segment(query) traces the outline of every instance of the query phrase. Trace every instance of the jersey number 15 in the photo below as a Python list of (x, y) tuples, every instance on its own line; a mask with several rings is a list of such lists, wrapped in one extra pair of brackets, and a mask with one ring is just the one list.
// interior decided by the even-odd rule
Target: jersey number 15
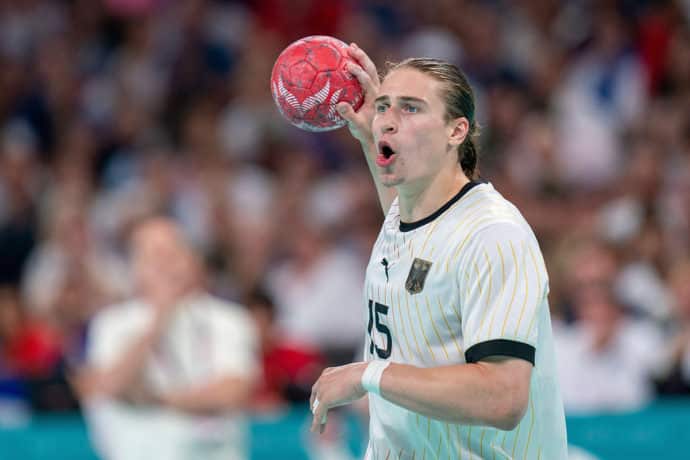
[[(389, 310), (389, 306), (369, 300), (368, 305), (369, 320), (368, 321), (368, 332), (370, 340), (370, 345), (369, 350), (370, 354), (376, 353), (377, 356), (382, 359), (386, 359), (390, 357), (392, 349), (392, 338), (390, 330), (386, 325), (381, 322), (381, 317), (386, 317)], [(385, 349), (381, 349), (375, 344), (373, 330), (374, 324), (379, 334), (385, 336), (386, 340), (386, 345)]]

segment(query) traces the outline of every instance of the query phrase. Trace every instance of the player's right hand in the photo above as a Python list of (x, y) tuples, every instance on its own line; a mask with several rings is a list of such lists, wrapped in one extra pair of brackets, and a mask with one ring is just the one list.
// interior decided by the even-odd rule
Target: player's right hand
[(348, 123), (348, 127), (352, 135), (364, 145), (368, 145), (373, 143), (372, 124), (374, 113), (374, 101), (378, 95), (380, 85), (380, 81), (376, 67), (367, 54), (360, 48), (356, 44), (352, 43), (348, 48), (348, 53), (359, 65), (352, 64), (348, 65), (348, 70), (356, 77), (363, 89), (364, 93), (364, 101), (359, 110), (355, 112), (352, 106), (346, 102), (337, 103), (337, 109), (339, 113)]

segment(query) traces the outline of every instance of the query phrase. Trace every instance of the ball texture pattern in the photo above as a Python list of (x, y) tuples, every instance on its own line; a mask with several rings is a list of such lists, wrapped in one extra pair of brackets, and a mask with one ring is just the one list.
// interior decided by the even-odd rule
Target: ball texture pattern
[(331, 36), (309, 36), (293, 42), (280, 54), (274, 65), (271, 77), (271, 89), (273, 98), (282, 115), (295, 126), (302, 129), (315, 132), (328, 131), (342, 127), (347, 123), (337, 112), (336, 104), (343, 101), (349, 102), (356, 111), (362, 105), (364, 98), (361, 86), (357, 80), (347, 69), (348, 62), (358, 65), (347, 53), (347, 44)]

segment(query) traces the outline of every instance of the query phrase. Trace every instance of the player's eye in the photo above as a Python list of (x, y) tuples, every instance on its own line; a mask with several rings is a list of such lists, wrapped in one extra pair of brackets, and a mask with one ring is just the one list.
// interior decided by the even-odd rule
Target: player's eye
[(418, 111), (418, 107), (415, 106), (410, 104), (405, 104), (403, 105), (403, 109), (405, 112), (412, 113), (417, 113)]
[(376, 112), (381, 113), (385, 112), (385, 111), (387, 107), (385, 104), (377, 104), (375, 107)]

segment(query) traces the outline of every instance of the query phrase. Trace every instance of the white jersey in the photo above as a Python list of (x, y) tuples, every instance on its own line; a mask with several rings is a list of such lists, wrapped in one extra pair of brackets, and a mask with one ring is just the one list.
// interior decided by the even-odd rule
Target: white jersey
[(559, 460), (567, 458), (564, 412), (557, 382), (548, 300), (548, 277), (536, 238), (517, 208), (505, 199), (489, 183), (471, 182), (435, 213), (416, 223), (401, 223), (397, 198), (392, 205), (374, 247), (366, 274), (365, 294), (369, 333), (364, 352), (366, 361), (379, 359), (425, 367), (476, 362), (488, 356), (503, 355), (527, 360), (533, 363), (528, 409), (515, 430), (505, 431), (486, 426), (466, 426), (433, 419), (401, 407), (370, 393), (370, 439), (367, 455), (371, 460), (414, 459), (530, 459)]

